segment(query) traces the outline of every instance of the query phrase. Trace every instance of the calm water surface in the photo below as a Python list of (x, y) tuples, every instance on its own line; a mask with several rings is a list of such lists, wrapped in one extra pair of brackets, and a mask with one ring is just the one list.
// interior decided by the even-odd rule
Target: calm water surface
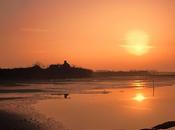
[[(174, 80), (156, 81), (153, 89), (153, 82), (149, 82), (142, 80), (131, 80), (127, 81), (123, 81), (85, 82), (79, 82), (66, 84), (56, 85), (55, 88), (67, 88), (70, 93), (69, 99), (65, 99), (62, 97), (54, 99), (48, 99), (39, 101), (34, 107), (41, 113), (47, 116), (47, 117), (51, 117), (58, 121), (62, 122), (64, 126), (71, 130), (135, 130), (147, 127), (151, 127), (160, 123), (171, 120), (175, 120), (175, 91)], [(85, 90), (83, 89), (88, 88)]]

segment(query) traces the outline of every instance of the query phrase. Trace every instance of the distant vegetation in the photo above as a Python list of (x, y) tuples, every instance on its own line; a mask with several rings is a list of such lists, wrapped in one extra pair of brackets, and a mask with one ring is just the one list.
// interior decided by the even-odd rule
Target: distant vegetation
[(46, 79), (51, 79), (68, 78), (79, 78), (88, 77), (92, 76), (93, 71), (89, 69), (80, 68), (78, 67), (74, 67), (70, 66), (70, 64), (65, 61), (64, 60), (64, 64), (53, 64), (46, 68), (43, 68), (38, 65), (35, 65), (31, 67), (23, 68), (4, 69), (0, 69), (0, 79), (3, 80), (23, 80), (30, 79), (28, 80)]
[(136, 70), (134, 71), (99, 71), (95, 72), (95, 75), (98, 77), (106, 77), (121, 76), (154, 76), (158, 77), (169, 76), (175, 76), (175, 72), (162, 72), (152, 71), (140, 70)]
[(35, 65), (31, 67), (23, 68), (2, 69), (0, 69), (0, 81), (9, 80), (36, 80), (55, 79), (76, 78), (98, 77), (105, 77), (124, 76), (154, 76), (158, 77), (162, 76), (175, 76), (175, 73), (172, 72), (170, 73), (150, 71), (97, 71), (95, 72), (89, 69), (82, 68), (78, 67), (74, 67), (70, 65), (67, 61), (64, 61), (64, 64), (52, 64), (48, 67), (47, 68), (43, 68), (39, 65)]
[(106, 77), (111, 76), (147, 76), (151, 75), (151, 72), (147, 71), (98, 71), (97, 73), (96, 71), (96, 76), (108, 76)]

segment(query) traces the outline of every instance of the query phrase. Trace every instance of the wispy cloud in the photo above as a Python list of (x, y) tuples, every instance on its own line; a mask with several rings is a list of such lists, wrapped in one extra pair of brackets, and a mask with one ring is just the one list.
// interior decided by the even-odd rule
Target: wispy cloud
[(27, 32), (37, 32), (35, 33), (42, 32), (48, 32), (48, 30), (47, 29), (39, 28), (21, 28), (20, 31)]

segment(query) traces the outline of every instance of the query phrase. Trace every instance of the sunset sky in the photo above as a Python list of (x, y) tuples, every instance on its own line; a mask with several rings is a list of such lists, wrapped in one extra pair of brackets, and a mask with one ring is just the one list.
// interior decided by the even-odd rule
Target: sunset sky
[(93, 69), (94, 70), (128, 70), (141, 69), (165, 71), (175, 71), (175, 0), (0, 0), (0, 67), (23, 67), (32, 65), (33, 63), (40, 62), (45, 65), (53, 63), (62, 63), (65, 58), (74, 65)]

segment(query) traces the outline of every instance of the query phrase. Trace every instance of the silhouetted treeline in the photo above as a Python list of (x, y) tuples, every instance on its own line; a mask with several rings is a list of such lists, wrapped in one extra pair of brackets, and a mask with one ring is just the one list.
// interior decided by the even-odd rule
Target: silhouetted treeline
[(83, 68), (75, 67), (71, 66), (67, 61), (64, 61), (64, 64), (53, 64), (46, 68), (43, 68), (38, 65), (35, 65), (31, 67), (23, 68), (4, 69), (0, 69), (0, 81), (3, 80), (35, 80), (42, 79), (40, 80), (47, 79), (53, 79), (72, 78), (76, 78), (95, 77), (101, 77), (128, 76), (149, 76), (164, 77), (175, 76), (175, 73), (171, 72), (172, 73), (165, 73), (150, 71), (101, 71), (93, 72), (92, 70)]
[(0, 69), (0, 80), (24, 80), (28, 79), (32, 80), (43, 79), (51, 79), (68, 78), (77, 78), (90, 77), (92, 75), (93, 71), (89, 69), (86, 69), (77, 67), (73, 67), (68, 64), (67, 61), (64, 61), (64, 64), (59, 64), (53, 65), (53, 64), (46, 68), (43, 68), (38, 65), (35, 65), (31, 67), (23, 68), (4, 69)]
[(175, 73), (173, 72), (163, 72), (149, 71), (143, 70), (139, 71), (135, 70), (137, 71), (101, 71), (95, 72), (95, 76), (100, 77), (108, 77), (112, 76), (110, 77), (115, 76), (151, 76), (162, 77), (167, 76), (165, 77), (170, 76), (175, 76)]

